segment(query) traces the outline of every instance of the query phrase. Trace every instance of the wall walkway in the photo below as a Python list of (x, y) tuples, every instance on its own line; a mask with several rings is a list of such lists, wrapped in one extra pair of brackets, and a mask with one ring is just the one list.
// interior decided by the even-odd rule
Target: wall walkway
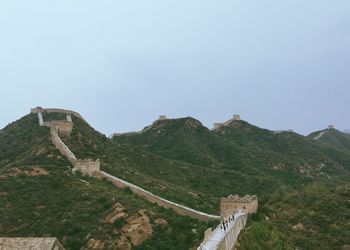
[(230, 222), (227, 229), (225, 230), (221, 228), (221, 224), (209, 235), (207, 237), (197, 249), (198, 250), (232, 250), (237, 240), (238, 236), (240, 232), (245, 226), (247, 221), (248, 215), (247, 213), (238, 212), (234, 214), (234, 221)]
[(79, 118), (85, 122), (87, 123), (87, 122), (80, 114), (80, 113), (70, 110), (61, 109), (49, 108), (42, 108), (38, 107), (38, 108), (31, 109), (31, 113), (38, 113), (38, 114), (43, 112), (52, 113), (62, 113), (68, 115), (73, 115)]
[(144, 198), (152, 203), (156, 203), (158, 205), (163, 207), (172, 209), (179, 214), (205, 221), (216, 220), (220, 220), (220, 216), (212, 215), (192, 209), (167, 200), (155, 195), (151, 192), (147, 191), (140, 187), (135, 185), (116, 177), (109, 174), (101, 170), (97, 175), (112, 182), (112, 183), (119, 188), (130, 188), (132, 192)]
[(58, 130), (56, 128), (52, 127), (51, 126), (50, 132), (52, 141), (55, 146), (60, 152), (62, 154), (67, 157), (68, 160), (74, 165), (77, 160), (77, 159), (73, 153), (72, 152), (61, 139), (58, 134)]
[[(94, 172), (94, 176), (101, 177), (106, 179), (110, 181), (119, 188), (124, 188), (128, 187), (137, 195), (146, 199), (151, 202), (163, 207), (172, 209), (179, 214), (205, 221), (216, 220), (220, 220), (220, 216), (212, 215), (192, 209), (170, 201), (162, 198), (151, 193), (152, 192), (147, 191), (140, 187), (135, 185), (102, 171)], [(42, 126), (46, 126), (50, 127), (51, 138), (53, 143), (56, 147), (74, 166), (77, 161), (77, 159), (73, 153), (65, 144), (61, 139), (58, 134), (58, 130), (48, 122), (44, 122), (41, 110), (47, 112), (56, 112), (58, 111), (62, 112), (65, 110), (55, 109), (40, 109), (37, 111), (36, 109), (32, 109), (32, 113), (38, 113), (39, 125)], [(69, 111), (68, 115), (69, 114), (73, 114), (75, 115), (73, 111)]]

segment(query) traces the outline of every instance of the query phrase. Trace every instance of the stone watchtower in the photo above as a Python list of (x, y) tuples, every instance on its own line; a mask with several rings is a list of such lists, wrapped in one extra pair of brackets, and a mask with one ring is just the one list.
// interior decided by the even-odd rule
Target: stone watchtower
[(236, 114), (231, 118), (231, 119), (223, 123), (214, 123), (213, 125), (213, 129), (215, 130), (220, 128), (224, 126), (227, 126), (234, 122), (241, 121), (240, 115)]
[(225, 218), (231, 215), (240, 210), (244, 212), (251, 213), (255, 213), (257, 212), (258, 204), (258, 200), (256, 195), (247, 195), (243, 197), (241, 197), (236, 194), (237, 195), (230, 195), (226, 197), (221, 198), (220, 208), (221, 212), (221, 214), (220, 214), (222, 218)]
[(59, 133), (62, 134), (69, 135), (71, 132), (73, 128), (73, 124), (72, 121), (68, 121), (62, 120), (60, 121), (53, 121), (49, 122), (50, 126), (56, 128)]
[(76, 160), (74, 163), (74, 170), (78, 170), (84, 174), (91, 176), (94, 176), (94, 174), (100, 172), (100, 162), (99, 158), (98, 160), (84, 159), (86, 160)]
[(241, 120), (240, 115), (236, 114), (234, 115), (233, 116), (233, 121), (240, 121)]

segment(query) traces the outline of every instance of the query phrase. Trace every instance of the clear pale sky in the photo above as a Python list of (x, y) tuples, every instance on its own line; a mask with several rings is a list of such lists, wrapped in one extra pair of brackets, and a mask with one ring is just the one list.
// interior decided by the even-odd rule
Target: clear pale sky
[(344, 0), (230, 0), (210, 1), (204, 0), (92, 1), (88, 0), (32, 1), (5, 0), (0, 2), (0, 128), (26, 114), (35, 106), (68, 108), (78, 111), (98, 130), (107, 135), (113, 132), (122, 132), (142, 129), (162, 114), (172, 118), (193, 116), (210, 128), (214, 122), (225, 121), (236, 113), (249, 122), (270, 129), (292, 129), (303, 134), (322, 129), (331, 124), (342, 130), (350, 127), (350, 0)]

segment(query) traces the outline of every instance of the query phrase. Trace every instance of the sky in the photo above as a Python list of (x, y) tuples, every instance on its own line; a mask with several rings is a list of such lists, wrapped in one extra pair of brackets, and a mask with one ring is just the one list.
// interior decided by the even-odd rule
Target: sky
[(240, 114), (242, 119), (259, 126), (273, 130), (290, 129), (302, 134), (307, 134), (333, 124), (341, 130), (350, 128), (350, 0), (344, 0), (239, 0), (157, 0), (133, 0), (127, 1), (109, 0), (63, 0), (57, 1), (35, 0), (2, 0), (0, 4), (0, 129), (28, 113), (35, 106), (64, 108), (79, 111), (93, 127), (104, 134), (140, 130), (162, 115), (172, 118), (192, 116), (211, 129), (213, 122), (222, 122), (231, 118), (233, 114)]

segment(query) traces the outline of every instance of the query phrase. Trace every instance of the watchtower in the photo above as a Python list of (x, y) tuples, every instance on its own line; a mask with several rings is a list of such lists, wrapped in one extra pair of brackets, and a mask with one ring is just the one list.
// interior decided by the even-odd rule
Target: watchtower
[(234, 115), (233, 116), (233, 121), (240, 121), (241, 120), (240, 115), (236, 114)]
[(244, 212), (251, 213), (255, 213), (257, 212), (258, 204), (257, 196), (255, 195), (247, 195), (243, 197), (239, 197), (241, 196), (237, 195), (230, 195), (227, 197), (223, 197), (222, 196), (220, 205), (221, 209), (221, 214), (220, 214), (222, 218), (225, 218), (231, 215), (240, 210)]

